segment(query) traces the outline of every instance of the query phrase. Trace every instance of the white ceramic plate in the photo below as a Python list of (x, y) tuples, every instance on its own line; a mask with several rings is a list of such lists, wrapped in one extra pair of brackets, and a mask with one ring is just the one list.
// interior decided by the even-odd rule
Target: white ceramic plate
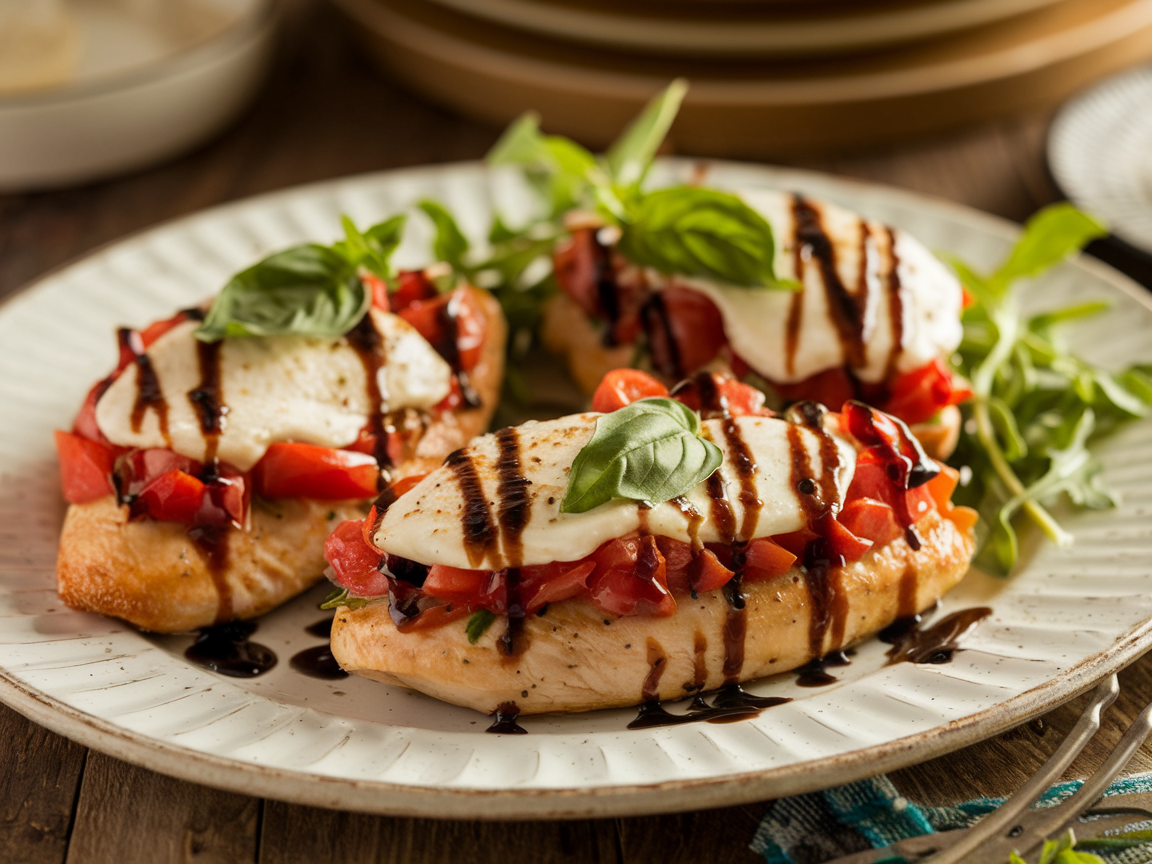
[(1104, 218), (1114, 233), (1133, 245), (1152, 253), (1152, 113), (1146, 109), (1152, 101), (1152, 66), (1142, 66), (1107, 80), (1070, 101), (1057, 116), (1049, 132), (1048, 157), (1050, 166), (1057, 183), (1079, 206)]
[[(323, 588), (267, 617), (254, 637), (277, 652), (281, 662), (269, 675), (245, 681), (221, 677), (189, 665), (180, 654), (189, 637), (146, 638), (117, 622), (67, 610), (52, 590), (55, 546), (62, 513), (50, 430), (68, 424), (87, 389), (115, 361), (114, 326), (141, 325), (201, 299), (260, 254), (300, 240), (337, 237), (341, 212), (364, 224), (429, 195), (458, 211), (467, 230), (479, 235), (494, 204), (510, 215), (523, 213), (529, 198), (513, 178), (465, 165), (381, 174), (306, 187), (207, 211), (110, 246), (39, 281), (0, 311), (0, 697), (36, 721), (88, 745), (168, 774), (252, 794), (347, 809), (460, 818), (542, 818), (621, 815), (711, 807), (815, 789), (922, 760), (993, 734), (1069, 698), (1144, 651), (1152, 621), (1152, 539), (1146, 507), (1152, 506), (1152, 447), (1149, 423), (1128, 427), (1101, 448), (1109, 479), (1126, 497), (1120, 510), (1070, 518), (1078, 543), (1067, 553), (1043, 546), (1011, 582), (972, 574), (945, 601), (943, 613), (979, 604), (994, 608), (949, 666), (883, 665), (883, 645), (866, 643), (835, 686), (801, 690), (790, 675), (755, 685), (757, 693), (793, 696), (794, 701), (742, 722), (627, 731), (633, 710), (523, 720), (527, 736), (485, 735), (488, 718), (420, 695), (359, 679), (326, 682), (301, 676), (287, 662), (296, 651), (321, 643), (303, 629), (323, 616), (314, 606)], [(827, 198), (913, 231), (929, 245), (988, 267), (1009, 249), (1016, 228), (973, 211), (894, 190), (801, 172), (717, 163), (708, 176), (715, 185), (772, 185)], [(1116, 309), (1080, 331), (1083, 351), (1110, 365), (1148, 357), (1152, 313), (1139, 288), (1100, 264), (1085, 260), (1062, 268), (1042, 282), (1046, 304), (1104, 296)], [(664, 174), (685, 180), (701, 167), (684, 159), (664, 165)], [(400, 251), (410, 264), (420, 260), (427, 230)]]

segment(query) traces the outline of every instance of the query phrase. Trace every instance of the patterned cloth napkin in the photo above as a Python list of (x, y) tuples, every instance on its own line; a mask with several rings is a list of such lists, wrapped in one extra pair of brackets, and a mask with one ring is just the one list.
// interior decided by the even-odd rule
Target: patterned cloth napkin
[[(888, 778), (882, 775), (820, 792), (800, 795), (771, 802), (750, 847), (764, 856), (766, 864), (821, 864), (837, 857), (872, 848), (882, 848), (909, 837), (970, 826), (1005, 802), (1003, 798), (978, 798), (950, 807), (926, 807), (904, 798)], [(1079, 842), (1076, 849), (1094, 853), (1110, 864), (1145, 864), (1152, 861), (1152, 822), (1144, 821), (1128, 826), (1120, 834)], [(1152, 791), (1152, 772), (1119, 779), (1106, 790), (1105, 796)], [(1058, 784), (1047, 791), (1034, 806), (1052, 806), (1073, 795), (1083, 782), (1078, 780)]]

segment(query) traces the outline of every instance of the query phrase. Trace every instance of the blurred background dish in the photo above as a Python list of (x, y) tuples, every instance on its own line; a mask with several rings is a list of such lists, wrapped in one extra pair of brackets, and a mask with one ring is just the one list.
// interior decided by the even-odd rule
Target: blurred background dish
[(771, 57), (824, 54), (862, 50), (938, 36), (1008, 18), (1053, 4), (1059, 0), (875, 0), (867, 3), (824, 0), (784, 3), (759, 0), (692, 0), (671, 4), (649, 0), (634, 0), (624, 6), (611, 0), (430, 0), (436, 4), (513, 29), (574, 42), (640, 52), (719, 57)]
[(1048, 159), (1051, 170), (1059, 186), (1077, 205), (1104, 218), (1115, 235), (1152, 254), (1152, 110), (1152, 66), (1142, 66), (1107, 80), (1070, 101), (1055, 118), (1048, 137)]
[[(704, 155), (776, 158), (885, 142), (1054, 104), (1099, 77), (1152, 57), (1152, 0), (1062, 0), (989, 24), (872, 53), (791, 59), (719, 59), (598, 49), (571, 40), (513, 29), (424, 0), (332, 0), (352, 21), (370, 54), (389, 73), (422, 94), (467, 115), (504, 124), (527, 109), (539, 110), (546, 127), (594, 146), (604, 146), (649, 97), (675, 76), (687, 76), (692, 86), (671, 137), (677, 150)], [(835, 28), (839, 19), (830, 15), (823, 26)]]
[(0, 190), (35, 189), (88, 181), (155, 162), (198, 143), (235, 117), (253, 96), (267, 68), (272, 52), (276, 5), (269, 0), (0, 0)]

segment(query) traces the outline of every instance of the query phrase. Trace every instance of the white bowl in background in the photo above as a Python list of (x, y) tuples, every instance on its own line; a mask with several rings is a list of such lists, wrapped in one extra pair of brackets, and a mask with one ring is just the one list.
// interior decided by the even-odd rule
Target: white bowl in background
[[(262, 82), (271, 60), (278, 14), (275, 0), (191, 0), (132, 3), (88, 0), (75, 6), (83, 47), (73, 81), (57, 88), (0, 96), (0, 191), (43, 189), (78, 184), (159, 162), (199, 143), (233, 119), (250, 100)], [(202, 20), (191, 17), (193, 6), (205, 11)], [(188, 17), (171, 14), (181, 6)]]

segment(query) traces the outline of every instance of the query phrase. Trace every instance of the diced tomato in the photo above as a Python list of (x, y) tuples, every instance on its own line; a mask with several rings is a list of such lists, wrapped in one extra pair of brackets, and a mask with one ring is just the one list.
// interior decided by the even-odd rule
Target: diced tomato
[[(389, 432), (387, 436), (386, 447), (386, 454), (389, 461), (394, 464), (404, 461), (408, 436), (404, 430), (397, 429)], [(376, 452), (377, 437), (366, 427), (360, 430), (357, 440), (343, 450), (366, 454), (374, 457)]]
[[(694, 410), (700, 412), (706, 403), (714, 406), (719, 405), (719, 412), (731, 416), (775, 416), (773, 412), (765, 406), (765, 395), (756, 388), (738, 381), (728, 376), (715, 373), (697, 373), (673, 388), (672, 397)], [(710, 377), (713, 395), (704, 395), (701, 391), (702, 385), (707, 384)]]
[(88, 440), (98, 442), (107, 446), (112, 446), (99, 428), (96, 419), (96, 404), (113, 379), (106, 379), (93, 386), (88, 393), (84, 402), (74, 421), (72, 429), (72, 433)]
[(667, 387), (647, 373), (632, 369), (618, 369), (607, 372), (592, 396), (592, 410), (601, 413), (609, 413), (644, 398), (657, 397), (667, 397), (669, 392)]
[(594, 561), (589, 560), (578, 562), (558, 562), (546, 565), (522, 567), (519, 572), (521, 602), (526, 613), (530, 614), (549, 604), (579, 596), (587, 591), (587, 582), (595, 567)]
[(449, 393), (438, 403), (434, 407), (433, 411), (443, 413), (450, 412), (455, 410), (464, 404), (463, 392), (458, 377), (454, 374), (451, 375), (449, 383), (450, 387)]
[(191, 526), (196, 523), (205, 497), (205, 484), (197, 478), (181, 470), (172, 470), (157, 477), (145, 486), (138, 495), (134, 505), (158, 521), (169, 521)]
[(435, 284), (427, 277), (423, 271), (400, 271), (396, 278), (396, 290), (390, 295), (389, 302), (381, 307), (398, 314), (402, 310), (408, 308), (413, 302), (434, 299), (438, 294)]
[(873, 547), (872, 541), (858, 537), (830, 515), (826, 513), (817, 519), (814, 528), (817, 534), (825, 538), (833, 551), (848, 561), (857, 560)]
[(181, 311), (172, 317), (164, 320), (155, 322), (139, 333), (142, 347), (145, 351), (162, 336), (180, 324), (189, 319), (187, 312)]
[(597, 565), (589, 581), (591, 599), (603, 610), (616, 615), (648, 614), (665, 617), (674, 613), (676, 604), (668, 590), (665, 560), (652, 536), (615, 539), (603, 545), (590, 557)]
[(703, 549), (696, 554), (690, 580), (690, 588), (699, 593), (703, 593), (719, 589), (729, 582), (734, 575), (733, 570), (721, 563), (715, 553), (709, 549)]
[(871, 541), (877, 547), (885, 545), (901, 536), (902, 532), (896, 521), (892, 507), (876, 499), (865, 497), (861, 497), (847, 503), (838, 516), (838, 521), (854, 535), (860, 538)]
[[(695, 550), (688, 544), (668, 537), (656, 537), (656, 543), (665, 560), (667, 584), (673, 594), (686, 594), (692, 591), (705, 592), (716, 590), (728, 582), (735, 575), (730, 566), (730, 557), (726, 556), (723, 564), (714, 550), (707, 548)], [(716, 547), (726, 550), (731, 547)]]
[(389, 589), (388, 578), (378, 570), (382, 554), (363, 541), (361, 521), (347, 520), (339, 524), (325, 541), (325, 556), (335, 574), (334, 579), (336, 584), (358, 597), (374, 597), (386, 595)]
[(69, 503), (82, 504), (114, 493), (112, 475), (116, 452), (110, 447), (74, 434), (57, 430), (54, 436), (60, 464), (62, 489), (64, 497)]
[(961, 531), (968, 531), (978, 522), (978, 513), (971, 508), (954, 505), (950, 499), (959, 481), (959, 471), (945, 464), (940, 464), (941, 472), (921, 488), (930, 494), (941, 515), (954, 522)]
[(976, 301), (976, 298), (968, 290), (965, 286), (962, 286), (962, 308), (966, 309), (973, 305)]
[(387, 282), (375, 274), (367, 273), (361, 276), (361, 281), (365, 291), (370, 293), (372, 306), (386, 312), (392, 311), (392, 302), (389, 294)]
[(448, 603), (475, 604), (483, 594), (492, 595), (489, 586), (492, 577), (501, 571), (487, 571), (459, 568), (446, 565), (432, 565), (423, 585), (424, 593)]
[(798, 559), (803, 559), (807, 546), (812, 540), (817, 539), (817, 534), (809, 528), (805, 527), (793, 532), (772, 536), (773, 541)]
[(175, 471), (181, 472), (194, 476), (199, 475), (203, 466), (197, 461), (163, 448), (150, 448), (130, 451), (121, 458), (116, 467), (120, 488), (124, 494), (130, 497), (137, 496), (145, 487), (164, 474)]
[(575, 301), (589, 316), (602, 317), (597, 286), (603, 261), (607, 258), (606, 250), (599, 246), (594, 228), (574, 230), (569, 238), (557, 244), (553, 254), (553, 269), (559, 287)]
[(838, 406), (849, 400), (857, 398), (855, 387), (844, 368), (838, 367), (822, 372), (796, 383), (772, 383), (779, 396), (787, 401), (809, 400), (833, 407)]
[(414, 300), (396, 313), (416, 329), (454, 369), (467, 370), (474, 368), (479, 361), (486, 333), (486, 323), (469, 291), (463, 288), (427, 299)]
[(744, 551), (744, 582), (765, 581), (787, 573), (793, 566), (798, 557), (770, 538), (757, 538), (748, 543)]
[(943, 408), (966, 400), (973, 394), (969, 388), (955, 385), (952, 374), (941, 357), (916, 370), (898, 375), (890, 384), (890, 397), (879, 407), (909, 424), (921, 423), (929, 420)]
[(253, 488), (257, 495), (268, 498), (296, 497), (323, 500), (359, 499), (373, 497), (378, 493), (379, 467), (373, 456), (352, 450), (342, 450), (301, 443), (281, 443), (271, 444), (252, 472)]
[(673, 379), (692, 374), (712, 361), (727, 343), (722, 316), (713, 302), (705, 295), (684, 287), (672, 286), (652, 296), (646, 304), (642, 315), (653, 365), (665, 376)]

